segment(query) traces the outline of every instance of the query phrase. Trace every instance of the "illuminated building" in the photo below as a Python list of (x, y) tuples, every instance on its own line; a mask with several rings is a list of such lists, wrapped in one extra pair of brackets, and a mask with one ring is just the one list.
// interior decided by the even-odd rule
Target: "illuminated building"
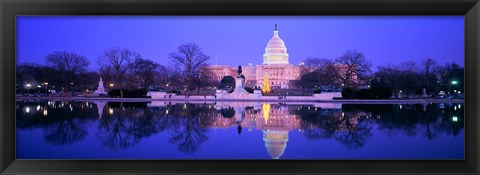
[[(263, 57), (263, 61), (261, 65), (254, 65), (250, 63), (246, 66), (242, 66), (242, 73), (245, 77), (245, 87), (262, 87), (264, 76), (268, 76), (271, 89), (290, 89), (294, 87), (293, 81), (300, 79), (302, 73), (310, 72), (316, 69), (315, 67), (304, 66), (304, 63), (301, 63), (297, 66), (289, 63), (289, 55), (284, 41), (280, 38), (278, 29), (276, 24), (272, 38), (267, 43)], [(208, 71), (210, 80), (220, 81), (225, 76), (229, 76), (236, 77), (237, 75), (238, 66), (218, 65), (210, 65), (202, 68), (202, 71)], [(335, 64), (339, 71), (345, 71), (346, 67), (341, 65)], [(353, 81), (356, 81), (356, 75), (353, 75)]]

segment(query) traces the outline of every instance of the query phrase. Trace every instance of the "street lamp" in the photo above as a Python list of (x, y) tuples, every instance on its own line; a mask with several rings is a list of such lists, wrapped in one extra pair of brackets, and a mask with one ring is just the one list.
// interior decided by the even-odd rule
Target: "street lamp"
[[(450, 90), (448, 91), (451, 91), (452, 89), (452, 85), (457, 85), (459, 82), (456, 80), (452, 80), (450, 86)], [(453, 88), (455, 88), (454, 86)], [(451, 92), (449, 92), (449, 93), (450, 93)]]

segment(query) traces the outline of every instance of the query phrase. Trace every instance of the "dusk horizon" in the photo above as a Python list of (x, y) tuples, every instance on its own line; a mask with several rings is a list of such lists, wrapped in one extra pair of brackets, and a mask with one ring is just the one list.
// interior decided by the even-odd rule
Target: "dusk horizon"
[(464, 22), (463, 16), (306, 16), (284, 17), (262, 16), (235, 17), (231, 16), (128, 16), (37, 16), (17, 16), (16, 113), (16, 159), (83, 159), (202, 160), (269, 160), (273, 159), (300, 160), (460, 160), (465, 159), (464, 118), (465, 103)]
[(290, 56), (289, 64), (297, 65), (309, 57), (325, 58), (333, 60), (349, 50), (356, 50), (363, 53), (367, 59), (372, 62), (372, 70), (381, 65), (394, 65), (407, 61), (414, 61), (418, 63), (422, 60), (431, 58), (441, 65), (454, 62), (464, 67), (464, 33), (463, 16), (357, 16), (353, 17), (333, 16), (278, 17), (270, 16), (244, 17), (222, 16), (167, 16), (126, 17), (100, 16), (52, 16), (22, 16), (17, 18), (17, 64), (30, 63), (46, 65), (46, 56), (54, 52), (73, 52), (86, 57), (90, 63), (88, 67), (89, 71), (98, 71), (96, 60), (104, 51), (114, 47), (125, 48), (138, 53), (144, 58), (151, 60), (165, 66), (171, 66), (169, 53), (174, 52), (179, 45), (191, 42), (196, 43), (209, 58), (207, 63), (211, 65), (226, 65), (233, 66), (253, 64), (258, 65), (262, 64), (262, 58), (267, 42), (272, 36), (274, 25), (278, 24), (279, 36), (284, 40)]

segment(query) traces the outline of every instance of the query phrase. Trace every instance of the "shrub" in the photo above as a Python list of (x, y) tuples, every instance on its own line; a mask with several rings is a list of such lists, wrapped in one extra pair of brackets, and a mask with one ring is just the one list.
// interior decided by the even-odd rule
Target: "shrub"
[(342, 97), (347, 98), (353, 97), (353, 93), (354, 91), (350, 88), (343, 88), (341, 93), (342, 95)]
[(376, 88), (374, 89), (377, 95), (377, 98), (380, 99), (387, 99), (391, 97), (393, 92), (390, 89), (386, 88)]
[(133, 89), (135, 90), (128, 91), (127, 97), (130, 98), (134, 98), (145, 97), (147, 93), (147, 90), (145, 89)]
[[(108, 96), (113, 97), (120, 97), (121, 94), (119, 89), (112, 89), (108, 91)], [(124, 92), (125, 94), (125, 91)]]
[[(123, 97), (126, 98), (136, 98), (145, 97), (147, 93), (147, 90), (145, 89), (137, 89), (131, 90), (123, 89)], [(120, 97), (121, 95), (120, 89), (113, 89), (109, 91), (108, 90), (108, 95), (112, 97)]]
[(176, 90), (171, 90), (167, 92), (169, 93), (178, 94), (176, 95), (180, 94), (180, 91)]
[(390, 89), (386, 88), (374, 88), (370, 89), (364, 89), (354, 92), (354, 97), (360, 99), (387, 99), (391, 97), (392, 92)]
[(254, 93), (254, 89), (249, 87), (245, 87), (244, 89), (249, 93)]
[(355, 92), (354, 93), (354, 97), (358, 99), (374, 99), (376, 98), (374, 92), (370, 89), (363, 89), (359, 90)]

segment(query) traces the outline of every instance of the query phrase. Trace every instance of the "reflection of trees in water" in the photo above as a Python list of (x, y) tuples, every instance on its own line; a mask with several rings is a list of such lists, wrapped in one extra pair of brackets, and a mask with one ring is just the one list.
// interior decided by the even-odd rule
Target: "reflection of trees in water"
[(140, 103), (109, 103), (109, 113), (104, 113), (102, 117), (99, 122), (99, 127), (98, 136), (102, 144), (114, 150), (123, 149), (137, 144), (142, 140), (140, 139), (148, 137), (158, 132), (155, 125), (156, 123), (155, 118), (152, 112), (143, 105), (137, 105)]
[(130, 132), (130, 122), (125, 114), (121, 114), (124, 113), (117, 109), (112, 109), (114, 114), (109, 116), (103, 115), (99, 122), (99, 130), (97, 134), (102, 144), (114, 150), (123, 149), (135, 144), (136, 144), (132, 134)]
[(407, 136), (412, 137), (417, 135), (418, 125), (422, 116), (414, 109), (414, 105), (402, 105), (402, 110), (399, 105), (392, 106), (386, 111), (378, 111), (374, 109), (368, 108), (363, 109), (371, 109), (372, 115), (374, 117), (380, 117), (380, 119), (376, 118), (376, 121), (379, 125), (379, 130), (384, 130), (390, 137), (398, 133)]
[(374, 123), (378, 124), (378, 129), (389, 136), (393, 136), (399, 134), (411, 137), (421, 135), (431, 140), (436, 138), (442, 133), (455, 136), (460, 134), (463, 129), (463, 107), (458, 107), (458, 104), (447, 104), (444, 108), (440, 108), (438, 104), (430, 104), (425, 107), (420, 104), (395, 105), (393, 104), (342, 104), (342, 110), (323, 109), (305, 106), (295, 107), (294, 110), (290, 110), (290, 114), (297, 114), (301, 115), (302, 121), (301, 125), (304, 130), (304, 134), (307, 139), (335, 139), (350, 148), (356, 149), (362, 147), (372, 135), (370, 126)]
[[(371, 124), (377, 124), (379, 130), (390, 135), (402, 134), (408, 136), (415, 136), (420, 135), (430, 139), (435, 139), (441, 134), (457, 136), (463, 132), (464, 110), (456, 104), (451, 105), (447, 104), (442, 108), (437, 104), (427, 105), (425, 111), (422, 105), (401, 105), (355, 104), (344, 104), (341, 109), (324, 109), (299, 105), (288, 105), (290, 114), (300, 115), (302, 119), (300, 129), (304, 129), (304, 136), (308, 139), (334, 139), (352, 149), (361, 148), (371, 136)], [(213, 104), (178, 104), (161, 107), (147, 107), (145, 103), (108, 103), (103, 112), (98, 122), (98, 138), (103, 144), (112, 149), (123, 149), (137, 144), (144, 138), (150, 137), (155, 134), (168, 131), (170, 135), (170, 143), (175, 144), (178, 150), (189, 153), (196, 152), (202, 143), (209, 139), (206, 135), (208, 126), (215, 122), (215, 116), (233, 117), (236, 111), (227, 109), (217, 111)], [(98, 112), (92, 104), (88, 105), (83, 102), (62, 102), (57, 102), (50, 105), (46, 102), (18, 102), (16, 124), (18, 129), (45, 128), (45, 141), (51, 144), (58, 145), (72, 144), (85, 139), (88, 134), (86, 128), (87, 122), (99, 119)], [(252, 114), (261, 112), (249, 107), (246, 111)], [(48, 109), (48, 116), (43, 116), (42, 109)], [(24, 112), (26, 107), (30, 109), (29, 113)], [(114, 115), (109, 115), (111, 108)], [(37, 106), (40, 106), (40, 110), (36, 110)], [(278, 107), (274, 104), (272, 108)]]
[[(201, 144), (209, 139), (205, 134), (208, 129), (201, 127), (200, 122), (201, 118), (199, 113), (205, 114), (206, 108), (198, 105), (188, 104), (184, 104), (182, 105), (173, 105), (173, 117), (177, 121), (173, 123), (179, 124), (172, 129), (172, 135), (170, 139), (170, 143), (176, 144), (178, 150), (189, 153), (197, 152)], [(177, 109), (181, 107), (181, 110)]]
[[(389, 111), (383, 112), (373, 111), (372, 115), (375, 119), (375, 115), (382, 118), (374, 120), (379, 124), (379, 130), (385, 131), (390, 135), (397, 133), (412, 137), (420, 134), (430, 140), (437, 138), (442, 133), (449, 135), (457, 136), (462, 131), (464, 126), (463, 123), (464, 112), (463, 107), (457, 108), (458, 104), (452, 104), (448, 105), (444, 108), (439, 108), (439, 104), (427, 104), (424, 111), (424, 106), (420, 104), (415, 105), (413, 104), (404, 104), (401, 109), (399, 104), (391, 107)], [(452, 117), (456, 117), (457, 121), (453, 121)]]
[(79, 120), (74, 118), (66, 117), (65, 116), (65, 120), (55, 123), (46, 128), (46, 132), (45, 141), (54, 145), (59, 145), (72, 144), (78, 141), (83, 140), (87, 136), (87, 132), (85, 128)]
[(305, 128), (304, 134), (307, 139), (328, 139), (333, 138), (346, 146), (351, 149), (359, 148), (363, 146), (368, 138), (371, 137), (371, 129), (370, 125), (365, 122), (360, 120), (360, 111), (356, 111), (342, 112), (342, 110), (330, 109), (321, 109), (313, 107), (301, 107), (296, 111), (302, 116), (302, 128)]
[[(194, 152), (198, 150), (201, 144), (209, 138), (205, 134), (208, 129), (200, 127), (200, 119), (209, 119), (204, 117), (200, 117), (201, 113), (206, 113), (207, 108), (205, 106), (199, 107), (199, 105), (187, 104), (181, 104), (171, 105), (164, 107), (147, 107), (138, 103), (108, 103), (109, 112), (104, 114), (99, 122), (98, 138), (104, 145), (114, 150), (123, 149), (137, 144), (143, 139), (158, 133), (166, 131), (172, 132), (170, 140), (170, 143), (175, 144), (180, 151), (189, 152)], [(110, 109), (112, 112), (110, 115)]]
[(369, 138), (372, 136), (371, 129), (370, 125), (368, 123), (364, 122), (360, 122), (356, 124), (351, 124), (353, 123), (349, 121), (354, 117), (356, 117), (355, 115), (349, 116), (353, 113), (349, 113), (351, 112), (345, 114), (345, 116), (343, 120), (344, 121), (345, 129), (343, 130), (339, 130), (336, 133), (335, 139), (341, 143), (345, 145), (350, 149), (357, 149), (363, 147), (367, 140)]
[(220, 110), (220, 114), (221, 113), (223, 117), (227, 118), (231, 118), (235, 115), (235, 111), (233, 107), (229, 107), (227, 108), (223, 108)]
[[(34, 102), (17, 102), (18, 107), (17, 112), (17, 126), (19, 129), (38, 128), (43, 128), (45, 132), (44, 141), (54, 145), (59, 145), (72, 144), (85, 139), (88, 134), (86, 128), (86, 123), (96, 119), (98, 115), (96, 110), (94, 108), (90, 108), (83, 102), (73, 102), (51, 101), (50, 103), (47, 101), (36, 101)], [(28, 113), (23, 110), (27, 107), (32, 110)], [(45, 113), (44, 111), (49, 111)]]

